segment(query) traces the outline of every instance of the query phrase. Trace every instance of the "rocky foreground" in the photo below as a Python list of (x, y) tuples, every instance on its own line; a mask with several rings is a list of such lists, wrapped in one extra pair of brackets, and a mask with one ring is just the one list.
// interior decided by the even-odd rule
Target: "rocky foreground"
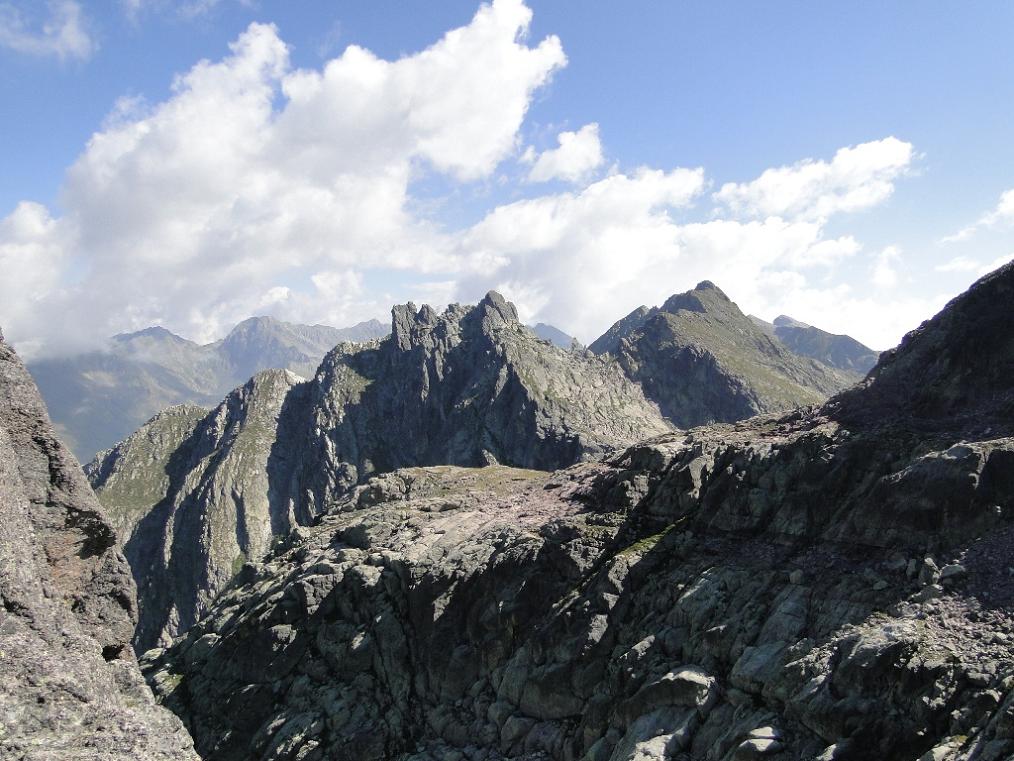
[(130, 644), (136, 619), (135, 589), (130, 572), (113, 531), (72, 455), (56, 438), (36, 388), (20, 360), (0, 336), (0, 644), (0, 758), (37, 761), (133, 759), (137, 761), (195, 759), (191, 739), (177, 718), (155, 703), (140, 674)]
[(171, 648), (146, 655), (146, 673), (159, 698), (185, 720), (204, 759), (585, 759), (592, 761), (647, 759), (1002, 759), (1014, 757), (1014, 316), (1014, 265), (989, 275), (885, 357), (861, 386), (809, 411), (661, 435), (597, 463), (580, 464), (552, 475), (506, 468), (413, 468), (377, 477), (336, 501), (315, 526), (297, 529), (263, 564), (247, 564), (205, 617)]

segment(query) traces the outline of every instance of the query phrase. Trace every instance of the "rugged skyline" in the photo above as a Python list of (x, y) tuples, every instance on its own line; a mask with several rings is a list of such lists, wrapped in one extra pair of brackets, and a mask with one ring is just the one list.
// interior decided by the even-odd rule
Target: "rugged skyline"
[(982, 96), (1009, 90), (1009, 46), (982, 39), (1010, 28), (1011, 8), (999, 3), (977, 5), (975, 12), (905, 14), (893, 9), (742, 8), (605, 4), (585, 14), (570, 14), (547, 3), (450, 3), (419, 18), (385, 2), (371, 10), (320, 3), (124, 2), (99, 9), (70, 0), (46, 4), (19, 1), (0, 5), (0, 95), (21, 118), (2, 127), (0, 155), (7, 170), (0, 209), (0, 323), (25, 357), (85, 348), (112, 334), (158, 324), (205, 343), (253, 313), (299, 322), (343, 325), (384, 315), (392, 302), (471, 303), (497, 288), (517, 304), (525, 323), (547, 322), (587, 343), (607, 327), (609, 319), (710, 278), (747, 311), (769, 321), (780, 311), (882, 350), (1013, 251), (1010, 141), (996, 125), (1010, 124), (1010, 98)]

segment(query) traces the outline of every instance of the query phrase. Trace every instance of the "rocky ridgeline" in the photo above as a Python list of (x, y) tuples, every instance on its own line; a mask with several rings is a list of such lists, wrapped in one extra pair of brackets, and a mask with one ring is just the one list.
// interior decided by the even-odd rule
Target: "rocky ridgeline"
[[(145, 671), (158, 696), (184, 719), (205, 759), (413, 759), (421, 761), (555, 758), (619, 761), (638, 759), (994, 760), (1014, 757), (1014, 548), (1013, 265), (980, 282), (881, 361), (864, 385), (815, 410), (662, 435), (595, 463), (579, 464), (551, 475), (507, 468), (411, 468), (376, 477), (338, 499), (313, 527), (298, 528), (262, 564), (248, 564), (203, 619), (169, 649), (146, 655)], [(394, 332), (403, 341), (432, 321), (428, 315)]]
[(90, 480), (118, 526), (139, 588), (140, 620), (134, 645), (141, 651), (187, 630), (207, 609), (211, 601), (247, 560), (261, 560), (274, 539), (314, 520), (335, 500), (372, 475), (412, 466), (446, 464), (472, 466), (499, 463), (525, 468), (556, 469), (670, 430), (658, 411), (614, 363), (585, 353), (565, 351), (544, 341), (518, 322), (514, 307), (493, 292), (476, 307), (451, 306), (444, 314), (411, 305), (395, 307), (391, 337), (362, 344), (343, 343), (326, 356), (314, 379), (306, 382), (284, 371), (261, 372), (205, 417), (193, 407), (174, 408), (156, 417), (117, 447), (100, 455), (88, 468)]
[(614, 355), (630, 378), (641, 384), (647, 397), (658, 403), (663, 414), (678, 427), (686, 428), (718, 422), (732, 422), (756, 415), (821, 403), (833, 394), (860, 380), (862, 376), (796, 353), (746, 315), (716, 286), (706, 280), (689, 292), (673, 295), (660, 308), (641, 307), (615, 324), (589, 347), (593, 353)]
[(55, 759), (196, 759), (190, 739), (177, 718), (155, 703), (140, 674), (130, 644), (136, 617), (134, 584), (115, 535), (72, 455), (56, 438), (38, 391), (19, 358), (0, 336), (0, 624), (0, 758), (48, 761)]

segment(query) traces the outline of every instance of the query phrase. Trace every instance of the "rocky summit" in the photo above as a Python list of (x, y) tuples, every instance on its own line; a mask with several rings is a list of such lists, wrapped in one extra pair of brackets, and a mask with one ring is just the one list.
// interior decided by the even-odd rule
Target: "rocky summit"
[(310, 382), (284, 371), (261, 372), (208, 414), (190, 406), (169, 409), (87, 467), (91, 482), (119, 529), (139, 588), (140, 620), (134, 644), (141, 651), (184, 632), (204, 614), (214, 597), (247, 562), (261, 560), (277, 538), (302, 525), (308, 525), (350, 489), (376, 474), (413, 466), (499, 464), (552, 471), (672, 429), (614, 362), (580, 351), (567, 351), (541, 339), (519, 322), (514, 307), (494, 292), (474, 307), (452, 305), (443, 314), (409, 305), (395, 307), (390, 337), (362, 344), (343, 343), (328, 354)]
[(794, 353), (740, 311), (738, 307), (713, 283), (706, 281), (686, 293), (673, 295), (660, 308), (641, 307), (616, 323), (588, 348), (594, 353), (613, 355), (631, 378), (641, 384), (647, 397), (658, 404), (666, 418), (681, 429), (717, 422), (732, 422), (758, 414), (785, 410), (802, 405), (817, 404), (859, 380), (860, 376)]
[(155, 703), (140, 674), (130, 644), (136, 617), (135, 589), (127, 563), (118, 546), (115, 535), (72, 455), (56, 438), (38, 391), (21, 361), (0, 335), (0, 624), (0, 759), (46, 761), (58, 759), (197, 760), (191, 740), (178, 719)]
[[(605, 457), (548, 474), (511, 468), (412, 467), (377, 476), (330, 502), (315, 525), (293, 530), (262, 563), (247, 564), (199, 623), (167, 649), (146, 654), (144, 668), (155, 693), (186, 722), (204, 759), (402, 759), (406, 761), (533, 759), (604, 761), (782, 759), (916, 761), (989, 761), (1014, 758), (1014, 522), (1013, 264), (983, 279), (880, 360), (865, 382), (819, 407), (658, 436)], [(411, 348), (438, 317), (397, 312), (394, 340)]]

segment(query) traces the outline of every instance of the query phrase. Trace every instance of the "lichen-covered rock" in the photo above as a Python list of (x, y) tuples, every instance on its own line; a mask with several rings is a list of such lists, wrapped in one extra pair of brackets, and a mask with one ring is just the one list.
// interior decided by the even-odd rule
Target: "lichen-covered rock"
[[(498, 467), (409, 469), (378, 477), (334, 502), (318, 524), (292, 534), (261, 566), (248, 566), (202, 620), (168, 650), (149, 654), (145, 670), (161, 699), (186, 720), (205, 759), (552, 759), (599, 761), (634, 759), (951, 759), (996, 761), (1014, 756), (1014, 589), (1009, 559), (1014, 546), (1013, 416), (1004, 410), (1014, 375), (993, 375), (994, 393), (972, 393), (965, 408), (954, 404), (945, 373), (928, 375), (946, 399), (923, 398), (919, 411), (946, 406), (953, 418), (897, 415), (868, 420), (849, 416), (864, 394), (887, 394), (901, 376), (880, 390), (877, 370), (865, 390), (810, 411), (664, 435), (597, 462), (581, 464), (551, 475)], [(944, 313), (907, 342), (890, 362), (900, 368), (927, 343), (948, 358), (955, 320)], [(1010, 304), (977, 298), (955, 302), (975, 324), (1005, 327), (996, 312)], [(961, 565), (945, 586), (919, 580), (928, 557), (937, 569)], [(923, 377), (918, 363), (910, 364), (910, 384)], [(986, 370), (1009, 360), (977, 358)], [(1009, 287), (1014, 267), (996, 275)], [(998, 288), (989, 277), (975, 288)]]
[(0, 758), (46, 761), (53, 759), (196, 759), (191, 740), (177, 718), (156, 705), (139, 672), (129, 644), (135, 620), (135, 590), (126, 561), (117, 546), (116, 537), (72, 455), (57, 441), (36, 388), (18, 357), (0, 336), (0, 691)]

